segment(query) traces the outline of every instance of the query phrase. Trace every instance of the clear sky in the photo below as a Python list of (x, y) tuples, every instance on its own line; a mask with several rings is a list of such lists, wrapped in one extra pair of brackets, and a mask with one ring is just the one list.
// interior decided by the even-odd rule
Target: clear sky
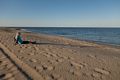
[(41, 27), (45, 26), (49, 27), (60, 26), (88, 26), (100, 26), (120, 26), (120, 0), (0, 0), (0, 26), (37, 26)]

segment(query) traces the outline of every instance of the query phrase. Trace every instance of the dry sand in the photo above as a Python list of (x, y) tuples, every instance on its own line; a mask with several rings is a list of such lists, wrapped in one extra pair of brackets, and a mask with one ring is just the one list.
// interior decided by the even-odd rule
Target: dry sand
[[(7, 75), (7, 76), (6, 80), (27, 80), (31, 79), (36, 80), (120, 80), (120, 49), (118, 46), (117, 48), (112, 46), (102, 45), (97, 44), (88, 42), (75, 40), (69, 39), (62, 37), (45, 35), (41, 34), (25, 33), (22, 34), (23, 37), (26, 37), (26, 41), (31, 39), (37, 41), (37, 44), (31, 44), (15, 45), (14, 41), (14, 37), (16, 32), (16, 30), (0, 30), (0, 49), (1, 47), (0, 54), (0, 80), (4, 80), (5, 76)], [(16, 68), (16, 74), (14, 74), (10, 71), (12, 68)]]

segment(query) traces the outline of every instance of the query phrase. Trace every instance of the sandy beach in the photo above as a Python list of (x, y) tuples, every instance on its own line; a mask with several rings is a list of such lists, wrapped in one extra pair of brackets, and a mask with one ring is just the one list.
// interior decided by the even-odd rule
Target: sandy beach
[(120, 80), (120, 48), (118, 47), (110, 46), (106, 45), (102, 45), (90, 42), (83, 41), (70, 39), (58, 36), (53, 36), (41, 34), (37, 34), (33, 33), (23, 32), (22, 35), (25, 39), (26, 40), (30, 40), (38, 42), (35, 44), (29, 44), (15, 45), (14, 39), (15, 33), (16, 35), (17, 30), (6, 30), (0, 29), (0, 80)]

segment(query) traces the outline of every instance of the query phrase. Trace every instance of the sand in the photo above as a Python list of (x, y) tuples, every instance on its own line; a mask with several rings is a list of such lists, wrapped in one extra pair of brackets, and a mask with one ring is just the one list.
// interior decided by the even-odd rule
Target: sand
[[(37, 80), (120, 80), (120, 48), (118, 47), (111, 46), (93, 43), (84, 41), (69, 39), (63, 37), (57, 36), (53, 36), (41, 34), (27, 33), (23, 32), (22, 35), (25, 39), (26, 40), (30, 40), (37, 41), (37, 44), (29, 44), (15, 45), (14, 41), (14, 37), (16, 32), (16, 30), (0, 30), (0, 49), (1, 47), (0, 54), (0, 79), (2, 80), (3, 79), (4, 80), (5, 76), (8, 75), (7, 76), (6, 80), (30, 80), (28, 79)], [(11, 67), (16, 68), (16, 74), (13, 74), (13, 72), (10, 72)], [(10, 65), (7, 67), (2, 64), (5, 60), (6, 65)]]

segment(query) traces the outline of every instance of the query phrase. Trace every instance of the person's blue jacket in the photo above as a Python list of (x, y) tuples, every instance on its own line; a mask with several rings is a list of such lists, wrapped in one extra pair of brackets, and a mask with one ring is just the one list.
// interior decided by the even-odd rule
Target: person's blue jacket
[(22, 37), (18, 35), (17, 38), (17, 42), (18, 44), (22, 44), (23, 42), (22, 38), (20, 38)]

